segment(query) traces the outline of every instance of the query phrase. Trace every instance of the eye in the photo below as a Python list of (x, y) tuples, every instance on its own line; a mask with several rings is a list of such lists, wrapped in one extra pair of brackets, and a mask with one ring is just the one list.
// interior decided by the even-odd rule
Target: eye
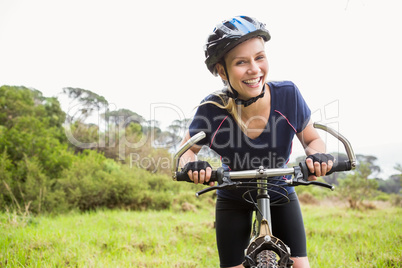
[(262, 60), (266, 58), (265, 57), (264, 55), (259, 55), (261, 56), (257, 56), (256, 58), (257, 62), (258, 60)]
[(237, 65), (241, 65), (246, 63), (246, 61), (244, 60), (239, 60), (238, 62), (237, 60), (235, 64)]

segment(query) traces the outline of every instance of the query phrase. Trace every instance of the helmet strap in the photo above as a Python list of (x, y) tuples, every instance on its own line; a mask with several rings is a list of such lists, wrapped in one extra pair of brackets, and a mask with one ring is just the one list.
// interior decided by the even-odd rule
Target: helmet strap
[(245, 107), (246, 107), (254, 103), (259, 99), (265, 96), (265, 84), (264, 82), (263, 88), (261, 92), (258, 96), (251, 98), (248, 100), (243, 100), (238, 98), (239, 94), (232, 86), (230, 83), (229, 76), (225, 62), (223, 62), (223, 66), (226, 74), (227, 80), (227, 81), (232, 92), (228, 91), (230, 90), (225, 90), (226, 95), (231, 98), (234, 99), (237, 105), (242, 105)]

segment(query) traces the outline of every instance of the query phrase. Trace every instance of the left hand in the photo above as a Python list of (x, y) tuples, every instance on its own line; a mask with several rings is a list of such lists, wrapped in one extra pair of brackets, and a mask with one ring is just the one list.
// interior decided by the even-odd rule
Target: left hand
[(317, 154), (309, 155), (306, 159), (306, 164), (310, 172), (315, 174), (316, 175), (311, 175), (308, 177), (308, 181), (317, 180), (317, 177), (323, 176), (327, 175), (325, 174), (330, 171), (333, 165), (334, 161), (334, 157), (330, 154), (316, 153)]

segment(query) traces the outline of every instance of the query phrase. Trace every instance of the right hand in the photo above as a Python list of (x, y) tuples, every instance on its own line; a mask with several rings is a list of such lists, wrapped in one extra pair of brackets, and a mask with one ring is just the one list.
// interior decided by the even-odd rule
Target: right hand
[[(200, 183), (201, 185), (205, 182), (209, 182), (211, 175), (212, 169), (209, 163), (205, 161), (196, 161), (192, 162), (188, 162), (184, 167), (181, 172), (187, 172), (187, 174), (192, 181), (196, 184)], [(209, 184), (210, 186), (214, 186), (215, 182), (210, 182)]]
[(309, 155), (306, 159), (306, 164), (310, 172), (316, 175), (313, 175), (309, 176), (308, 181), (317, 180), (317, 177), (324, 176), (330, 171), (335, 161), (335, 159), (332, 155), (328, 154), (320, 153), (315, 153), (317, 154)]

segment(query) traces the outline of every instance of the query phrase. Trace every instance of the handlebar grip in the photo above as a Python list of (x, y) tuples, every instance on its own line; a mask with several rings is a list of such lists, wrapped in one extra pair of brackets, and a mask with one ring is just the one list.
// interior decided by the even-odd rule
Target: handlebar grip
[[(330, 171), (326, 173), (326, 176), (336, 172), (348, 171), (352, 169), (352, 167), (351, 162), (347, 160), (348, 161), (345, 161), (335, 162), (333, 166)], [(300, 162), (299, 165), (302, 171), (303, 176), (303, 180), (307, 181), (308, 180), (308, 176), (312, 175), (316, 175), (313, 173), (311, 173), (306, 164), (304, 160), (303, 162)]]
[(350, 161), (341, 161), (339, 162), (335, 162), (333, 166), (329, 172), (325, 175), (329, 175), (333, 173), (333, 172), (337, 172), (348, 171), (352, 169), (352, 166)]
[[(193, 183), (193, 181), (189, 178), (188, 174), (180, 171), (181, 172), (176, 172), (176, 180), (179, 181), (183, 181)], [(219, 169), (217, 170), (212, 170), (210, 179), (209, 182), (206, 182), (204, 182), (204, 185), (209, 185), (209, 183), (210, 182), (214, 182), (218, 181), (219, 177), (220, 170)]]
[(179, 181), (192, 182), (189, 177), (187, 173), (177, 171), (176, 174), (176, 180)]

